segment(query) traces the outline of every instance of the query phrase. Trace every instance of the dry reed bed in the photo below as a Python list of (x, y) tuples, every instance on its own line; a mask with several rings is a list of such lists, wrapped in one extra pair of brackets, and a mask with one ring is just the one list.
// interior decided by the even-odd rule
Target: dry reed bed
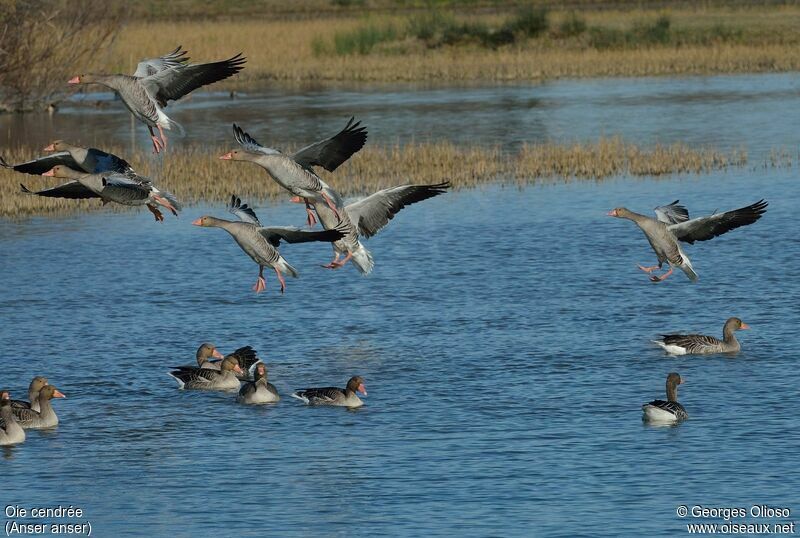
[[(325, 174), (325, 179), (345, 196), (371, 193), (382, 188), (405, 183), (432, 183), (449, 180), (455, 188), (468, 188), (491, 182), (526, 184), (541, 182), (602, 179), (620, 176), (657, 176), (674, 173), (700, 173), (747, 164), (747, 153), (742, 150), (724, 153), (708, 148), (697, 148), (676, 144), (646, 148), (612, 137), (589, 143), (561, 144), (549, 143), (525, 145), (513, 153), (504, 152), (499, 146), (457, 146), (450, 143), (425, 143), (365, 148), (333, 174)], [(226, 201), (233, 192), (247, 200), (285, 199), (289, 196), (258, 167), (249, 163), (234, 163), (217, 160), (223, 149), (190, 147), (170, 150), (163, 159), (163, 170), (158, 164), (129, 157), (129, 161), (142, 173), (155, 178), (159, 187), (174, 192), (185, 205), (201, 202), (218, 203)], [(0, 217), (57, 214), (99, 209), (103, 207), (97, 200), (79, 201), (30, 196), (19, 193), (20, 181), (33, 190), (55, 185), (52, 178), (29, 176), (0, 169)], [(6, 156), (12, 163), (33, 157), (31, 150), (19, 150)], [(109, 150), (125, 155), (118, 147)]]
[[(731, 42), (714, 42), (707, 45), (654, 46), (632, 49), (593, 49), (580, 42), (545, 38), (494, 50), (467, 46), (456, 46), (433, 50), (412, 46), (401, 53), (386, 51), (362, 55), (339, 56), (331, 55), (314, 56), (313, 39), (331, 40), (336, 33), (355, 29), (365, 25), (365, 19), (352, 17), (299, 20), (252, 19), (227, 21), (133, 22), (123, 28), (109, 57), (118, 59), (105, 67), (113, 71), (130, 72), (140, 58), (164, 53), (179, 43), (185, 46), (196, 59), (217, 59), (243, 50), (248, 58), (248, 67), (233, 81), (222, 83), (227, 87), (245, 87), (259, 81), (272, 80), (295, 83), (373, 81), (500, 81), (531, 80), (566, 77), (658, 75), (672, 74), (783, 71), (800, 69), (800, 6), (729, 9), (720, 8), (676, 9), (667, 12), (676, 31), (688, 32), (720, 25), (741, 32), (741, 38)], [(582, 12), (588, 24), (611, 28), (624, 28), (641, 21), (652, 21), (665, 12), (652, 10)], [(368, 19), (375, 24), (403, 24), (404, 19), (395, 15)], [(555, 13), (551, 15), (555, 26), (565, 14)], [(492, 20), (492, 15), (465, 19)]]

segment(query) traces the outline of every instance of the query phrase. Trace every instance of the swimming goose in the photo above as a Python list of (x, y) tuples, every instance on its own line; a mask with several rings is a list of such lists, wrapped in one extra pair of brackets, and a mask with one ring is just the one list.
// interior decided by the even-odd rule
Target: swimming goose
[(655, 400), (642, 406), (645, 420), (656, 422), (672, 422), (687, 419), (688, 415), (685, 409), (677, 400), (677, 386), (685, 382), (679, 374), (674, 372), (667, 375), (666, 387), (667, 401), (661, 400)]
[(243, 372), (234, 358), (227, 358), (222, 361), (219, 371), (205, 368), (184, 367), (167, 373), (177, 381), (180, 389), (211, 390), (229, 390), (238, 389), (240, 385), (240, 381), (236, 375)]
[[(235, 360), (242, 370), (242, 374), (236, 374), (240, 379), (245, 380), (250, 379), (250, 373), (255, 365), (261, 362), (257, 355), (256, 351), (250, 346), (244, 346), (221, 358), (224, 359), (230, 357)], [(201, 368), (216, 370), (220, 370), (221, 360), (215, 360), (204, 359), (202, 363), (198, 357), (198, 363)], [(218, 359), (220, 358), (215, 356)]]
[(268, 382), (267, 369), (263, 363), (259, 363), (256, 367), (254, 373), (254, 381), (248, 381), (240, 388), (237, 401), (244, 404), (258, 404), (279, 402), (280, 397), (274, 385)]
[(343, 406), (353, 408), (362, 406), (363, 402), (357, 395), (358, 392), (367, 397), (367, 392), (364, 385), (364, 379), (360, 376), (354, 376), (349, 380), (345, 389), (333, 387), (315, 388), (300, 389), (294, 392), (292, 396), (301, 400), (310, 405), (324, 405)]
[[(41, 175), (45, 176), (71, 180), (71, 181), (45, 191), (34, 192), (28, 191), (23, 185), (23, 192), (34, 194), (50, 196), (56, 196), (59, 191), (66, 190), (71, 191), (75, 182), (91, 192), (105, 203), (114, 202), (122, 205), (135, 206), (144, 205), (154, 215), (156, 222), (164, 221), (163, 215), (157, 207), (159, 205), (169, 210), (176, 216), (182, 207), (173, 194), (157, 189), (148, 178), (136, 175), (124, 174), (113, 172), (109, 173), (89, 174), (71, 169), (63, 165), (59, 165)], [(46, 192), (51, 194), (42, 194)]]
[(263, 167), (275, 181), (299, 199), (305, 200), (309, 226), (313, 226), (315, 219), (310, 206), (311, 200), (327, 204), (333, 212), (339, 215), (338, 207), (341, 202), (340, 196), (314, 172), (313, 166), (321, 166), (329, 171), (333, 171), (356, 152), (362, 148), (367, 138), (366, 128), (361, 126), (352, 117), (343, 130), (331, 137), (305, 147), (292, 155), (287, 155), (276, 149), (264, 147), (237, 125), (233, 124), (234, 138), (241, 145), (242, 150), (233, 150), (221, 156), (220, 160), (249, 161)]
[(198, 349), (196, 353), (196, 360), (199, 368), (207, 367), (212, 369), (219, 370), (219, 365), (215, 363), (211, 363), (210, 359), (214, 358), (222, 360), (224, 357), (216, 348), (212, 343), (203, 343)]
[[(167, 141), (163, 129), (170, 130), (174, 127), (180, 131), (180, 125), (166, 115), (163, 111), (169, 101), (178, 99), (201, 87), (227, 78), (242, 70), (246, 59), (240, 53), (226, 60), (202, 64), (188, 64), (187, 52), (178, 46), (175, 50), (161, 57), (141, 61), (133, 75), (82, 74), (69, 79), (68, 84), (101, 84), (115, 91), (129, 111), (140, 121), (147, 125), (154, 148), (154, 153), (158, 153), (165, 148)], [(153, 128), (158, 128), (159, 136), (155, 135)]]
[[(341, 239), (333, 243), (334, 259), (325, 268), (338, 269), (351, 260), (356, 267), (365, 276), (372, 271), (374, 264), (372, 256), (359, 240), (360, 237), (369, 238), (375, 235), (386, 226), (396, 213), (408, 205), (445, 193), (450, 187), (449, 182), (427, 185), (404, 185), (385, 189), (346, 205), (344, 211), (340, 211), (341, 219), (325, 204), (315, 204), (315, 209), (322, 225), (326, 230), (344, 226), (347, 234)], [(344, 259), (339, 261), (340, 255), (345, 255)]]
[(58, 418), (51, 403), (52, 398), (66, 398), (66, 396), (53, 386), (48, 384), (41, 389), (38, 397), (39, 407), (39, 411), (29, 408), (11, 407), (18, 422), (23, 428), (30, 429), (37, 429), (48, 428), (56, 426), (59, 422)]
[(723, 330), (723, 341), (711, 336), (695, 334), (673, 334), (663, 335), (662, 339), (653, 341), (670, 354), (677, 355), (723, 353), (734, 353), (740, 351), (740, 345), (734, 334), (735, 331), (749, 329), (750, 327), (740, 319), (736, 317), (731, 317), (725, 322)]
[(677, 267), (684, 271), (691, 281), (697, 281), (698, 277), (693, 268), (691, 262), (682, 249), (679, 242), (692, 244), (696, 241), (706, 241), (736, 228), (754, 223), (765, 213), (768, 203), (763, 200), (742, 208), (689, 220), (688, 211), (676, 201), (671, 204), (656, 208), (656, 219), (639, 214), (622, 207), (611, 210), (609, 216), (631, 220), (643, 231), (658, 259), (658, 265), (649, 267), (638, 266), (642, 271), (649, 273), (662, 268), (664, 262), (670, 263), (670, 270), (659, 276), (651, 274), (650, 279), (655, 282), (662, 281), (672, 274), (673, 268)]
[(0, 156), (0, 166), (12, 169), (18, 172), (34, 175), (40, 175), (58, 165), (63, 165), (76, 170), (81, 170), (87, 173), (116, 172), (124, 174), (135, 173), (130, 164), (126, 161), (117, 156), (95, 148), (87, 148), (70, 144), (61, 140), (57, 140), (45, 147), (44, 151), (55, 153), (37, 158), (20, 164), (10, 165)]
[(191, 223), (197, 226), (222, 228), (230, 234), (245, 253), (259, 265), (259, 277), (253, 289), (258, 294), (267, 287), (263, 274), (264, 267), (271, 267), (275, 272), (280, 283), (282, 295), (285, 290), (285, 281), (282, 274), (287, 274), (295, 278), (299, 276), (297, 272), (282, 256), (278, 250), (281, 240), (291, 243), (318, 241), (330, 242), (341, 238), (345, 233), (340, 229), (315, 232), (286, 227), (261, 227), (255, 212), (234, 195), (228, 208), (241, 221), (232, 221), (206, 216), (197, 219)]
[(18, 444), (24, 442), (26, 437), (24, 430), (18, 423), (12, 410), (12, 403), (9, 391), (0, 391), (0, 446), (5, 446)]
[(11, 400), (11, 405), (15, 408), (22, 408), (33, 409), (35, 412), (40, 410), (38, 398), (42, 388), (48, 384), (48, 380), (44, 377), (40, 376), (36, 376), (32, 380), (29, 386), (28, 397), (28, 401), (18, 400)]

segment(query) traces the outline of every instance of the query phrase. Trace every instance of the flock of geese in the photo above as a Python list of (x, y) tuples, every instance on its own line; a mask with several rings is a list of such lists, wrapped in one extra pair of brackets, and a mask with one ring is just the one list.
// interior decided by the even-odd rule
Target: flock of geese
[[(378, 233), (403, 207), (447, 192), (450, 182), (424, 185), (407, 184), (385, 189), (346, 205), (340, 194), (317, 175), (316, 167), (332, 172), (364, 146), (368, 130), (352, 117), (341, 131), (290, 154), (264, 146), (234, 123), (233, 136), (239, 147), (219, 156), (221, 160), (254, 162), (291, 195), (291, 201), (304, 204), (308, 227), (320, 224), (322, 231), (263, 225), (253, 209), (234, 194), (227, 207), (236, 221), (205, 215), (191, 222), (195, 226), (223, 228), (260, 268), (253, 290), (258, 294), (266, 289), (265, 268), (273, 269), (283, 294), (286, 286), (284, 275), (298, 277), (298, 272), (279, 252), (280, 243), (330, 242), (335, 256), (324, 268), (339, 269), (349, 262), (364, 276), (373, 270), (374, 260), (361, 241)], [(22, 194), (73, 199), (98, 199), (103, 203), (146, 207), (158, 222), (165, 220), (161, 208), (177, 216), (182, 206), (174, 194), (157, 188), (152, 179), (140, 176), (126, 160), (96, 148), (83, 147), (58, 140), (43, 149), (49, 154), (24, 163), (10, 164), (0, 157), (0, 165), (20, 172), (65, 180), (57, 186), (33, 192), (21, 183)], [(198, 88), (227, 78), (243, 70), (246, 60), (240, 53), (226, 60), (192, 65), (181, 46), (161, 57), (140, 61), (133, 75), (82, 74), (69, 79), (69, 84), (101, 84), (113, 90), (136, 119), (147, 125), (156, 155), (167, 149), (166, 131), (184, 129), (164, 113), (165, 106)], [(741, 226), (752, 224), (766, 211), (767, 204), (763, 199), (747, 207), (691, 219), (685, 207), (676, 202), (655, 208), (656, 219), (619, 207), (607, 215), (633, 221), (644, 233), (656, 255), (657, 266), (638, 266), (655, 282), (663, 281), (678, 267), (694, 282), (699, 278), (680, 244), (709, 240)], [(281, 397), (268, 381), (267, 367), (248, 346), (224, 356), (206, 342), (196, 352), (197, 365), (176, 367), (169, 373), (183, 389), (238, 390), (238, 401), (245, 404), (276, 403)], [(9, 391), (0, 391), (0, 445), (16, 444), (25, 440), (25, 428), (50, 428), (59, 423), (50, 400), (66, 396), (39, 375), (30, 382), (28, 401), (12, 400)], [(740, 350), (733, 331), (749, 327), (736, 317), (726, 321), (722, 340), (702, 335), (666, 335), (656, 343), (670, 354), (727, 353)], [(352, 408), (364, 405), (358, 394), (367, 395), (363, 378), (354, 375), (344, 389), (329, 387), (298, 390), (293, 395), (308, 404), (336, 405)], [(655, 400), (643, 406), (645, 420), (674, 422), (689, 417), (677, 398), (677, 386), (683, 382), (678, 373), (669, 373), (666, 385), (667, 400)], [(666, 263), (670, 269), (661, 275), (653, 274)]]

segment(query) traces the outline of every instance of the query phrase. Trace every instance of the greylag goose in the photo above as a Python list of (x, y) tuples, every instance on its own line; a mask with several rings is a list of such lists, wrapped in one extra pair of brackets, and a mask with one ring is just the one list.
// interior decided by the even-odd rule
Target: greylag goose
[[(344, 211), (340, 211), (341, 219), (325, 204), (316, 204), (315, 209), (322, 225), (326, 230), (344, 226), (347, 234), (341, 239), (333, 243), (334, 259), (324, 268), (337, 269), (351, 261), (364, 276), (372, 271), (374, 264), (372, 256), (359, 240), (360, 237), (369, 238), (375, 235), (386, 226), (396, 213), (408, 205), (445, 193), (450, 187), (449, 182), (427, 185), (404, 185), (385, 189), (346, 205)], [(339, 261), (340, 255), (346, 255), (343, 260)]]
[(262, 272), (266, 266), (274, 269), (280, 283), (281, 293), (285, 292), (285, 281), (282, 274), (298, 277), (297, 271), (283, 258), (278, 250), (281, 240), (291, 243), (315, 241), (331, 242), (343, 237), (344, 232), (338, 229), (316, 232), (287, 227), (262, 227), (254, 211), (234, 195), (228, 208), (241, 221), (232, 221), (206, 216), (197, 219), (191, 223), (197, 226), (222, 228), (231, 235), (243, 251), (251, 257), (259, 266), (258, 280), (253, 288), (256, 293), (263, 291), (267, 286)]
[(43, 151), (56, 152), (20, 164), (10, 165), (0, 156), (0, 166), (12, 169), (18, 172), (34, 175), (40, 175), (56, 166), (61, 165), (88, 173), (115, 172), (123, 174), (136, 174), (128, 162), (117, 156), (95, 148), (88, 148), (77, 146), (58, 140), (45, 147)]
[(255, 365), (261, 362), (257, 355), (256, 351), (250, 346), (244, 346), (225, 356), (219, 355), (219, 352), (214, 356), (216, 360), (210, 360), (208, 357), (201, 360), (198, 355), (198, 367), (220, 371), (220, 366), (223, 359), (230, 357), (235, 360), (242, 370), (242, 374), (237, 374), (240, 379), (247, 380), (250, 378), (250, 373)]
[(677, 386), (685, 382), (679, 374), (674, 372), (668, 374), (666, 385), (667, 400), (655, 400), (642, 406), (645, 420), (656, 422), (674, 422), (680, 420), (688, 419), (688, 414), (683, 406), (677, 400)]
[(695, 334), (671, 334), (663, 335), (662, 339), (653, 341), (670, 354), (676, 355), (697, 354), (728, 353), (737, 353), (741, 347), (735, 336), (735, 331), (749, 329), (750, 327), (740, 319), (736, 317), (731, 317), (725, 323), (723, 329), (723, 340), (710, 336)]
[(13, 412), (9, 391), (0, 391), (0, 446), (5, 446), (19, 444), (25, 441), (26, 435), (24, 430), (18, 423)]
[(240, 381), (236, 374), (241, 374), (242, 370), (234, 358), (226, 358), (222, 362), (218, 371), (213, 369), (185, 367), (167, 373), (177, 381), (180, 389), (211, 390), (232, 390), (240, 388)]
[(333, 212), (339, 215), (340, 196), (314, 172), (313, 166), (321, 166), (329, 171), (333, 171), (346, 160), (363, 147), (367, 137), (367, 129), (351, 118), (345, 128), (334, 136), (310, 145), (291, 155), (287, 155), (276, 149), (264, 147), (237, 125), (233, 124), (234, 138), (241, 145), (242, 150), (233, 150), (221, 156), (220, 160), (249, 161), (263, 167), (276, 182), (295, 196), (297, 200), (305, 199), (309, 225), (313, 226), (315, 219), (309, 203), (313, 200), (327, 204)]
[(364, 379), (360, 376), (354, 376), (348, 382), (345, 389), (333, 387), (313, 388), (301, 389), (294, 392), (292, 396), (301, 400), (310, 405), (324, 405), (341, 406), (353, 408), (363, 406), (363, 401), (358, 397), (357, 392), (367, 397), (367, 392), (364, 385)]
[(664, 261), (670, 265), (670, 270), (659, 276), (651, 274), (650, 279), (655, 282), (662, 281), (672, 274), (673, 268), (677, 267), (684, 271), (691, 281), (697, 281), (698, 277), (693, 268), (690, 260), (680, 246), (680, 242), (692, 244), (696, 241), (706, 241), (736, 228), (754, 223), (765, 213), (768, 203), (763, 200), (742, 208), (693, 219), (689, 219), (688, 211), (676, 201), (671, 204), (656, 208), (656, 219), (639, 214), (622, 207), (611, 210), (609, 216), (631, 220), (643, 231), (658, 258), (658, 265), (649, 267), (637, 266), (647, 274), (662, 268)]
[[(228, 78), (242, 70), (246, 59), (240, 53), (226, 60), (202, 64), (188, 64), (187, 52), (178, 47), (162, 57), (140, 61), (133, 75), (83, 74), (69, 79), (68, 84), (101, 84), (116, 92), (124, 104), (137, 119), (147, 125), (153, 143), (154, 153), (158, 153), (166, 147), (167, 140), (163, 130), (175, 128), (181, 130), (180, 126), (163, 112), (169, 101), (176, 100), (203, 86)], [(158, 128), (159, 136), (155, 136), (154, 128)]]
[(262, 363), (258, 363), (254, 372), (254, 381), (247, 381), (240, 389), (237, 401), (244, 404), (253, 404), (274, 403), (279, 401), (280, 397), (274, 385), (268, 382), (268, 378), (266, 366)]
[(40, 429), (53, 427), (60, 423), (51, 402), (52, 398), (65, 398), (65, 395), (53, 386), (48, 384), (40, 390), (38, 399), (39, 405), (39, 411), (29, 408), (11, 407), (18, 422), (23, 428), (30, 429)]
[(72, 181), (44, 191), (32, 192), (23, 187), (25, 193), (47, 196), (57, 196), (59, 192), (65, 191), (74, 192), (74, 182), (91, 192), (93, 197), (99, 198), (105, 203), (114, 202), (122, 205), (135, 206), (144, 205), (154, 216), (157, 222), (164, 221), (164, 216), (156, 206), (163, 206), (177, 216), (181, 206), (173, 194), (157, 189), (148, 178), (136, 175), (133, 176), (114, 172), (110, 173), (88, 174), (74, 170), (63, 165), (59, 165), (41, 175), (45, 176), (71, 180)]
[(199, 368), (207, 368), (219, 370), (219, 364), (210, 362), (213, 357), (221, 360), (225, 358), (216, 348), (212, 343), (203, 343), (198, 349), (196, 353), (196, 360)]
[(32, 380), (29, 386), (28, 397), (29, 401), (15, 400), (11, 400), (11, 405), (15, 408), (23, 408), (32, 409), (35, 411), (40, 411), (38, 397), (42, 388), (48, 384), (48, 380), (44, 377), (40, 376), (36, 376)]

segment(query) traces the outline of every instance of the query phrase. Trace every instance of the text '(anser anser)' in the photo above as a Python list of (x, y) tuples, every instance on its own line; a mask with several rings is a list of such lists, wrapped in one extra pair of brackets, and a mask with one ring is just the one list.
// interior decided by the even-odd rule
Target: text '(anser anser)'
[[(140, 61), (133, 75), (115, 74), (82, 74), (69, 79), (68, 84), (101, 84), (116, 92), (124, 104), (137, 119), (147, 125), (153, 144), (154, 152), (158, 153), (166, 147), (167, 140), (163, 130), (181, 129), (180, 125), (166, 115), (163, 111), (169, 101), (177, 100), (198, 88), (230, 77), (243, 69), (246, 60), (240, 53), (226, 60), (201, 64), (188, 64), (187, 52), (180, 47), (162, 57)], [(154, 128), (158, 128), (159, 136), (155, 136)]]
[(669, 263), (671, 269), (659, 276), (651, 274), (650, 279), (655, 282), (662, 281), (672, 274), (674, 266), (683, 270), (692, 281), (696, 281), (698, 277), (688, 257), (680, 246), (680, 242), (692, 244), (696, 241), (706, 241), (736, 228), (754, 223), (765, 213), (768, 203), (763, 200), (742, 208), (693, 219), (689, 219), (688, 211), (676, 201), (671, 204), (656, 208), (656, 219), (639, 214), (622, 207), (611, 210), (609, 216), (631, 220), (643, 231), (658, 259), (658, 265), (647, 267), (639, 265), (640, 270), (650, 273), (662, 267), (664, 262)]
[(662, 339), (653, 341), (668, 353), (675, 355), (698, 354), (731, 353), (736, 353), (742, 348), (735, 336), (735, 331), (749, 329), (750, 327), (740, 319), (736, 317), (731, 317), (725, 323), (723, 329), (723, 340), (711, 336), (696, 334), (670, 334), (662, 335)]
[(267, 288), (263, 273), (264, 267), (271, 267), (275, 272), (280, 283), (281, 293), (285, 291), (284, 273), (295, 278), (299, 276), (297, 271), (285, 260), (278, 250), (281, 240), (291, 243), (297, 243), (314, 241), (331, 242), (340, 239), (344, 234), (343, 230), (307, 231), (289, 227), (262, 227), (254, 211), (246, 204), (242, 204), (238, 197), (233, 196), (228, 210), (242, 220), (232, 221), (209, 216), (204, 216), (192, 222), (195, 226), (221, 228), (229, 233), (244, 252), (259, 265), (259, 273), (257, 281), (253, 289), (258, 293)]

